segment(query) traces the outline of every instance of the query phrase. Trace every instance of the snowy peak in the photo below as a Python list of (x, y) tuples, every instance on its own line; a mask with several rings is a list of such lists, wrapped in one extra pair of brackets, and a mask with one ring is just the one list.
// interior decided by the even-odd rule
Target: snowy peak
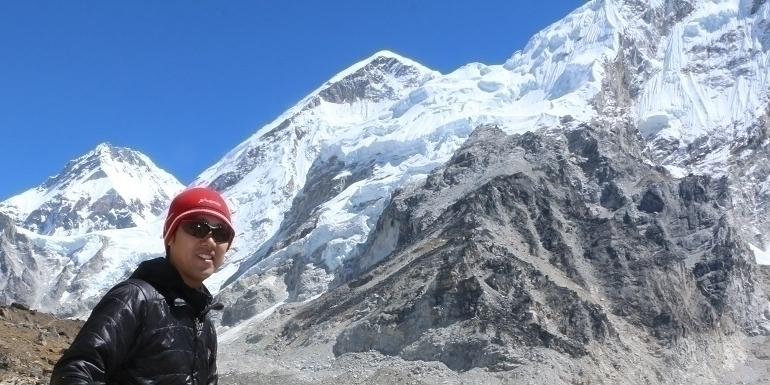
[(145, 155), (127, 148), (116, 147), (104, 142), (87, 154), (67, 163), (60, 173), (50, 178), (42, 185), (0, 203), (0, 210), (13, 218), (18, 226), (43, 235), (78, 235), (98, 230), (126, 228), (145, 223), (160, 214), (171, 197), (183, 187), (174, 177), (159, 168)]
[(369, 58), (358, 63), (343, 71), (325, 84), (318, 93), (319, 97), (327, 102), (340, 104), (345, 103), (351, 103), (365, 99), (371, 101), (378, 102), (384, 100), (396, 100), (403, 96), (401, 90), (412, 88), (439, 74), (415, 62), (388, 51), (380, 51)]
[[(280, 116), (235, 148), (219, 162), (203, 172), (194, 183), (210, 185), (221, 191), (228, 191), (237, 184), (245, 185), (254, 181), (247, 177), (256, 172), (270, 170), (267, 178), (261, 178), (260, 197), (280, 195), (290, 200), (304, 181), (304, 174), (319, 152), (323, 142), (332, 137), (341, 135), (341, 127), (349, 127), (387, 113), (394, 103), (408, 96), (411, 91), (441, 74), (414, 61), (388, 51), (380, 51), (340, 72)], [(255, 189), (247, 186), (248, 191)]]
[(47, 189), (55, 189), (64, 190), (80, 182), (87, 180), (95, 180), (108, 177), (108, 171), (116, 171), (120, 169), (122, 165), (133, 167), (138, 169), (147, 168), (146, 158), (141, 154), (126, 148), (115, 147), (108, 143), (100, 144), (92, 151), (83, 156), (69, 162), (59, 174), (48, 179), (41, 187)]

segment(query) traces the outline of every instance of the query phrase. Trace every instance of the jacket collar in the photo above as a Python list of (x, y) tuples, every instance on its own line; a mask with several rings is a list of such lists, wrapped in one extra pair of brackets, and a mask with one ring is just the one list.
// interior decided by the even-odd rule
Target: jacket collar
[(202, 314), (212, 307), (213, 297), (203, 284), (200, 289), (195, 289), (188, 286), (184, 283), (180, 274), (167, 258), (161, 257), (141, 262), (137, 269), (133, 272), (130, 278), (140, 279), (146, 281), (156, 289), (166, 300), (172, 306), (180, 305), (182, 301), (193, 308), (195, 314)]

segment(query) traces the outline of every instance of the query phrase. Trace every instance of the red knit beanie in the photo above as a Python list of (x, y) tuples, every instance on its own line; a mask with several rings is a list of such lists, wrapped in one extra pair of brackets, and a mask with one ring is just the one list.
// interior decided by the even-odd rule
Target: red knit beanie
[(233, 230), (230, 211), (224, 199), (218, 192), (206, 187), (193, 187), (182, 192), (173, 199), (168, 210), (168, 215), (165, 222), (163, 234), (164, 242), (167, 245), (170, 239), (175, 233), (180, 221), (195, 215), (202, 214), (210, 215), (219, 218), (228, 226)]

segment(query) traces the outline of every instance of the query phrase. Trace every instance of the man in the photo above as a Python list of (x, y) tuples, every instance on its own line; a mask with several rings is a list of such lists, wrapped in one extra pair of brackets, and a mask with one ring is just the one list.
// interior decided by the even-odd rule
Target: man
[(163, 237), (167, 256), (142, 262), (129, 278), (113, 287), (98, 303), (74, 341), (55, 365), (50, 381), (51, 385), (95, 384), (218, 384), (216, 361), (217, 351), (216, 331), (207, 313), (212, 309), (221, 310), (223, 305), (214, 302), (203, 282), (221, 266), (235, 235), (228, 206), (220, 194), (208, 188), (196, 187), (184, 191), (172, 200), (164, 226)]

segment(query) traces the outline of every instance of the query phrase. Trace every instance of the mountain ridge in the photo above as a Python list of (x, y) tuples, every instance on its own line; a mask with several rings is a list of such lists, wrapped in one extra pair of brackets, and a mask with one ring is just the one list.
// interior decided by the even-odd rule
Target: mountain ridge
[[(587, 125), (564, 133), (529, 133), (507, 136), (498, 127), (479, 127), (449, 163), (433, 171), (428, 179), (397, 192), (380, 219), (375, 237), (398, 238), (388, 258), (372, 264), (315, 300), (292, 307), (237, 332), (246, 338), (233, 341), (227, 329), (223, 335), (225, 345), (289, 357), (298, 350), (328, 345), (337, 358), (373, 351), (408, 361), (439, 361), (458, 373), (481, 368), (508, 373), (505, 378), (530, 378), (543, 381), (543, 373), (550, 372), (547, 383), (671, 383), (713, 380), (743, 360), (741, 335), (768, 335), (770, 320), (761, 315), (767, 308), (767, 286), (752, 260), (747, 241), (734, 229), (725, 202), (731, 194), (725, 180), (692, 175), (681, 180), (634, 158), (642, 141), (632, 128), (624, 139)], [(564, 363), (564, 356), (578, 362), (590, 356), (591, 364), (572, 366)]]
[(49, 178), (41, 185), (0, 203), (0, 210), (14, 218), (18, 225), (42, 235), (80, 235), (99, 230), (129, 228), (144, 224), (158, 215), (165, 209), (166, 202), (172, 195), (181, 190), (182, 186), (174, 177), (154, 165), (150, 159), (143, 154), (127, 148), (115, 147), (108, 143), (102, 143), (88, 153), (66, 164), (60, 173)]

